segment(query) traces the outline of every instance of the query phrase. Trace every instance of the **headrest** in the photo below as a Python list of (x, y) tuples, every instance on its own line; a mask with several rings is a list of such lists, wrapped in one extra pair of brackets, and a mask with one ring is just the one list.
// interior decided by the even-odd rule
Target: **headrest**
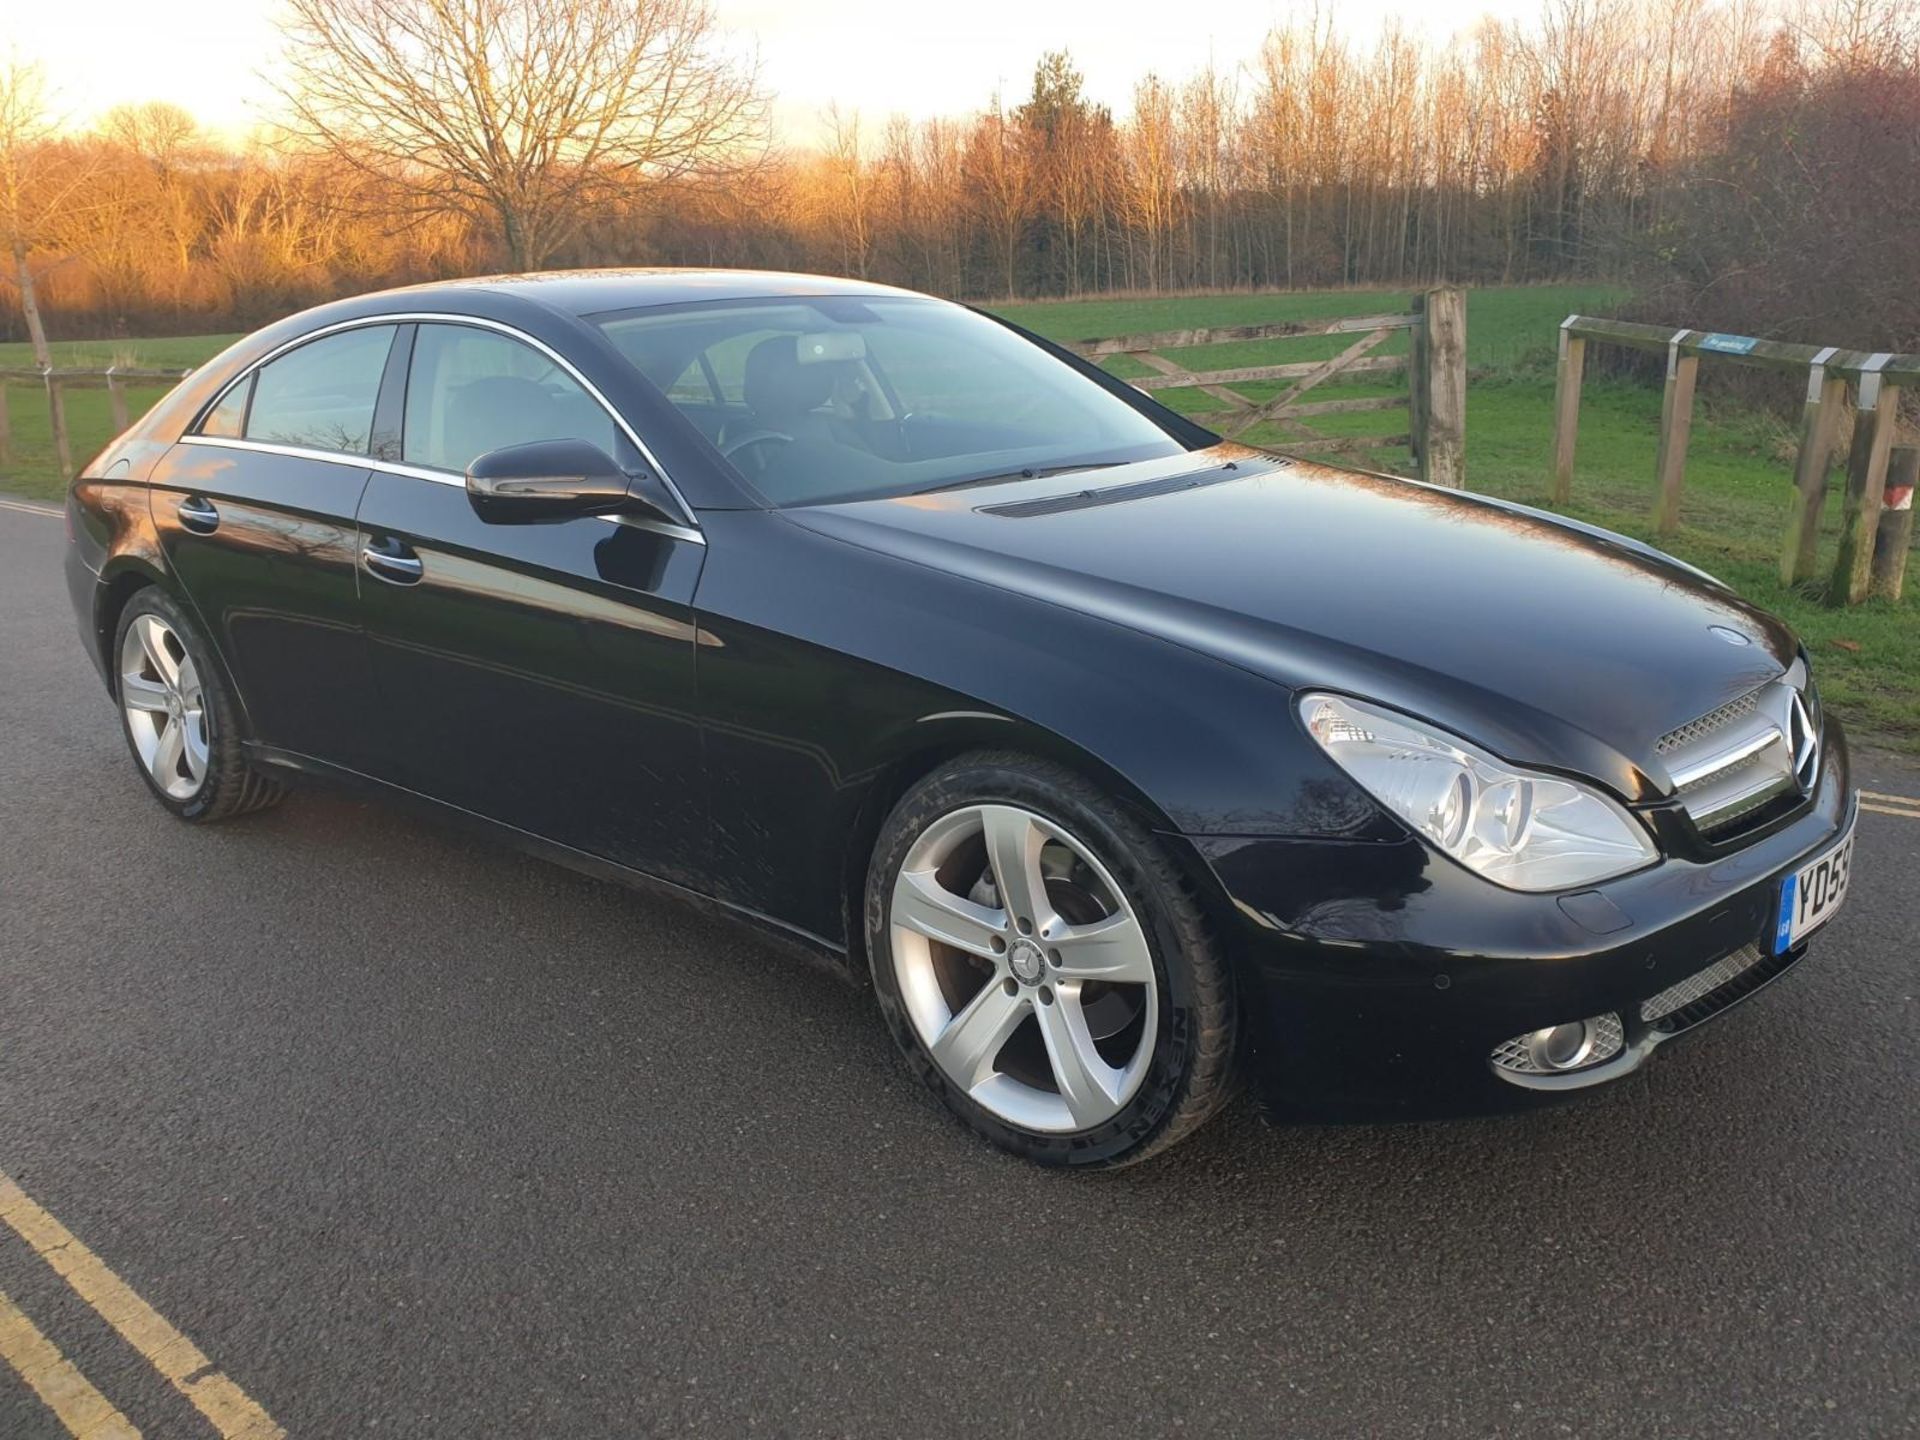
[(832, 393), (833, 368), (824, 364), (802, 365), (798, 359), (797, 336), (781, 334), (759, 342), (748, 354), (744, 374), (744, 400), (758, 418), (771, 425), (792, 419), (824, 404)]

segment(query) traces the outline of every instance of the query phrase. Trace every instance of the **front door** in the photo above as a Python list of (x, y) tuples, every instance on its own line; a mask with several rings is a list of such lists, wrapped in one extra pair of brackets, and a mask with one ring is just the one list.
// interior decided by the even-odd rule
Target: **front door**
[(554, 439), (586, 439), (629, 464), (639, 457), (609, 414), (550, 353), (499, 331), (474, 325), (422, 323), (415, 333), (400, 444), (404, 471), (375, 470), (360, 507), (363, 613), (379, 707), (393, 757), (388, 778), (418, 792), (581, 851), (681, 883), (698, 883), (705, 866), (705, 821), (694, 685), (696, 633), (691, 603), (705, 549), (695, 535), (594, 518), (525, 525), (483, 523), (467, 501), (462, 474), (473, 457), (502, 446)]
[(355, 514), (368, 480), (377, 402), (396, 327), (388, 323), (340, 331), (300, 344), (235, 382), (189, 435), (155, 466), (149, 493), (152, 516), (167, 561), (231, 671), (253, 741), (361, 769), (372, 763), (374, 738), (366, 721), (372, 689), (359, 623)]

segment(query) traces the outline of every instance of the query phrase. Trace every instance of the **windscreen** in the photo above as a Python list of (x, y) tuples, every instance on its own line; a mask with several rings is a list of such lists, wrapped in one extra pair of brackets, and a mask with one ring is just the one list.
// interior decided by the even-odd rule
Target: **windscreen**
[(613, 344), (692, 421), (773, 505), (792, 506), (915, 493), (1174, 455), (1185, 447), (1148, 417), (1019, 335), (969, 310), (929, 299), (841, 296), (687, 304), (595, 317)]

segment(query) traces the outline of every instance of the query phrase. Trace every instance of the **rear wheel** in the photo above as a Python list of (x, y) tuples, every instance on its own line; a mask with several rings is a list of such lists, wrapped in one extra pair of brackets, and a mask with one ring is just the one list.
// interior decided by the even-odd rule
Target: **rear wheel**
[(1152, 835), (1093, 786), (1063, 768), (1015, 755), (981, 754), (954, 761), (910, 790), (883, 826), (867, 886), (868, 940), (876, 992), (895, 1038), (929, 1086), (972, 1128), (1009, 1151), (1052, 1165), (1109, 1165), (1133, 1162), (1170, 1145), (1201, 1125), (1230, 1093), (1236, 1031), (1231, 980), (1185, 884)]
[(128, 744), (141, 775), (160, 802), (180, 818), (196, 822), (217, 820), (269, 806), (282, 798), (282, 788), (249, 768), (241, 751), (235, 709), (207, 647), (181, 607), (156, 586), (135, 593), (120, 616), (115, 643), (115, 687)]

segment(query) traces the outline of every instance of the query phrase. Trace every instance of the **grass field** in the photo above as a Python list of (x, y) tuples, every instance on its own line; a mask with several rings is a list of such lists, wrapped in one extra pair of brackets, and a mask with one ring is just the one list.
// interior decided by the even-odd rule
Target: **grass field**
[[(1665, 548), (1718, 575), (1795, 626), (1815, 654), (1825, 698), (1857, 730), (1904, 749), (1920, 751), (1920, 570), (1905, 602), (1832, 611), (1811, 594), (1783, 589), (1774, 575), (1792, 471), (1779, 424), (1738, 406), (1714, 403), (1713, 371), (1706, 368), (1690, 447), (1681, 527)], [(1555, 326), (1568, 312), (1601, 310), (1619, 295), (1600, 285), (1477, 289), (1469, 297), (1468, 479), (1472, 488), (1535, 505), (1548, 505)], [(1407, 292), (1341, 291), (1034, 303), (999, 307), (1012, 319), (1057, 341), (1187, 327), (1317, 319), (1405, 310), (1411, 298)], [(1660, 399), (1657, 390), (1629, 383), (1588, 379), (1571, 515), (1652, 541), (1653, 478)], [(63, 490), (52, 461), (44, 398), (37, 388), (9, 388), (16, 461), (0, 470), (0, 489), (50, 499)], [(58, 346), (60, 364), (192, 365), (206, 359), (234, 337), (212, 336)], [(1180, 353), (1182, 362), (1206, 369), (1329, 356), (1356, 338), (1341, 335), (1272, 343), (1202, 347)], [(103, 391), (73, 391), (67, 404), (76, 457), (91, 454), (109, 439), (108, 403)], [(1389, 411), (1314, 418), (1314, 428), (1328, 435), (1387, 435), (1406, 428), (1403, 414)], [(1403, 376), (1384, 376), (1324, 387), (1330, 399), (1404, 390)], [(1158, 397), (1191, 412), (1219, 408), (1199, 392), (1160, 391)], [(1405, 470), (1405, 450), (1376, 449), (1362, 463)], [(1827, 505), (1821, 562), (1831, 563), (1838, 504)], [(22, 346), (0, 345), (0, 367), (30, 363)], [(136, 410), (158, 398), (158, 389), (129, 392)], [(1277, 384), (1237, 387), (1256, 398), (1275, 392)], [(1268, 430), (1250, 438), (1279, 440), (1291, 433)], [(1116, 374), (1145, 373), (1116, 359)], [(1381, 353), (1405, 348), (1398, 335)]]

